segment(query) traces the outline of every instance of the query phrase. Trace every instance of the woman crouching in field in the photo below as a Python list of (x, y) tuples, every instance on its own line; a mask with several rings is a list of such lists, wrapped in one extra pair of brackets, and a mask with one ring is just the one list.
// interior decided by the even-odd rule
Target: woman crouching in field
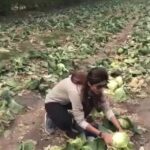
[[(118, 130), (122, 130), (118, 121), (109, 105), (109, 103), (105, 98), (103, 93), (103, 89), (107, 86), (108, 79), (108, 75), (107, 71), (103, 68), (92, 68), (87, 74), (83, 72), (75, 72), (75, 73), (59, 82), (47, 95), (45, 101), (45, 108), (47, 113), (46, 114), (45, 119), (46, 131), (50, 133), (55, 129), (55, 126), (61, 129), (62, 130), (64, 130), (69, 137), (75, 137), (78, 133), (83, 131), (86, 135), (90, 134), (94, 136), (97, 136), (104, 139), (104, 140), (107, 144), (111, 144), (112, 142), (112, 134), (106, 133), (101, 131), (88, 122), (87, 123), (86, 119), (90, 113), (94, 108), (98, 110), (102, 110), (105, 114), (107, 118), (111, 121)], [(67, 111), (70, 110), (72, 111)]]

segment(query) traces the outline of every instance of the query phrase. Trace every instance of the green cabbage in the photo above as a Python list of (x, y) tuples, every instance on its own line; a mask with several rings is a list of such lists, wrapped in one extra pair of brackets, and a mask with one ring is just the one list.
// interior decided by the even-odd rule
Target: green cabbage
[(14, 113), (15, 114), (19, 113), (23, 108), (23, 106), (19, 104), (13, 99), (11, 99), (8, 106), (10, 111)]
[(122, 118), (120, 118), (118, 119), (120, 124), (123, 129), (129, 129), (131, 125), (130, 126), (130, 122), (126, 119)]
[(27, 141), (22, 142), (19, 146), (18, 150), (35, 150), (36, 148), (35, 149), (36, 141), (30, 140), (25, 140)]
[(77, 137), (78, 138), (69, 140), (69, 144), (75, 148), (80, 149), (83, 145), (85, 141), (81, 138)]
[(81, 150), (94, 150), (88, 145), (84, 145), (86, 146), (83, 146)]
[(123, 87), (119, 87), (121, 88), (116, 89), (114, 95), (115, 99), (119, 102), (121, 102), (127, 100), (127, 98), (128, 98), (126, 93)]
[(108, 84), (108, 88), (112, 91), (115, 91), (113, 90), (117, 89), (118, 85), (117, 81), (114, 80), (110, 80)]
[(123, 80), (121, 76), (117, 76), (119, 77), (115, 77), (117, 78), (115, 79), (120, 87), (121, 86), (123, 85)]
[(124, 53), (125, 50), (123, 48), (119, 48), (117, 51), (118, 54), (120, 54)]
[(41, 79), (37, 78), (35, 79), (31, 79), (26, 82), (25, 87), (30, 90), (37, 90), (38, 89), (41, 82)]
[(124, 132), (116, 132), (115, 134), (114, 132), (113, 139), (113, 147), (118, 148), (127, 148), (130, 142), (129, 136)]

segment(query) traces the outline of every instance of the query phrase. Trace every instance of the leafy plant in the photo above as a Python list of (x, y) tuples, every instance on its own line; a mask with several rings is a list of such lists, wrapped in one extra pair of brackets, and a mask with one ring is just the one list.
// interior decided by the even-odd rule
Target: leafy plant
[(24, 141), (19, 145), (18, 150), (35, 150), (36, 149), (35, 145), (36, 147), (36, 142), (32, 140), (28, 140)]

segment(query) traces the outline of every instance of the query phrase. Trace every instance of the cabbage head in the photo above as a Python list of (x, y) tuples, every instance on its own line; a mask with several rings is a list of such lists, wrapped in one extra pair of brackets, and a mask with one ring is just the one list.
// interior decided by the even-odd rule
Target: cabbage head
[(116, 132), (115, 134), (114, 132), (113, 139), (113, 147), (118, 148), (127, 148), (130, 142), (130, 139), (128, 135), (126, 134), (128, 133), (122, 132)]

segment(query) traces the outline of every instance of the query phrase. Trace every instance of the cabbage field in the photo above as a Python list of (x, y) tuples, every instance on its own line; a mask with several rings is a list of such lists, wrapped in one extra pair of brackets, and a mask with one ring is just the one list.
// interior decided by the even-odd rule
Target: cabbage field
[[(150, 96), (149, 88), (150, 78), (150, 2), (147, 0), (99, 0), (92, 3), (84, 3), (57, 10), (53, 10), (53, 12), (27, 12), (23, 15), (10, 16), (2, 19), (0, 26), (0, 149), (13, 150), (107, 150), (143, 150), (145, 143), (140, 144), (136, 141), (136, 137), (140, 142), (140, 137), (150, 136), (148, 133), (150, 127), (141, 124), (129, 113), (120, 113), (116, 111), (117, 116), (121, 124), (124, 129), (123, 133), (115, 132), (114, 127), (106, 121), (104, 115), (95, 111), (90, 115), (100, 123), (99, 128), (102, 130), (113, 133), (113, 146), (105, 145), (104, 141), (100, 139), (86, 139), (83, 135), (74, 140), (63, 137), (62, 143), (57, 141), (60, 135), (52, 135), (54, 143), (47, 139), (46, 144), (38, 144), (39, 141), (31, 137), (24, 138), (21, 134), (21, 141), (18, 136), (13, 144), (15, 148), (6, 148), (1, 141), (11, 141), (11, 136), (16, 133), (11, 132), (14, 125), (19, 128), (19, 124), (15, 122), (20, 115), (26, 121), (25, 114), (32, 112), (33, 107), (24, 105), (22, 97), (23, 93), (27, 91), (32, 91), (36, 95), (40, 95), (42, 101), (40, 106), (34, 108), (39, 109), (43, 108), (43, 100), (48, 89), (53, 87), (57, 82), (71, 73), (74, 69), (86, 69), (102, 66), (108, 69), (109, 75), (109, 79), (108, 88), (105, 92), (114, 104), (114, 111), (118, 106), (123, 110), (122, 106), (138, 103), (140, 105), (145, 99), (149, 100)], [(37, 122), (42, 125), (42, 121), (38, 121), (38, 115), (33, 117)], [(36, 129), (36, 125), (32, 127)], [(35, 99), (35, 106), (37, 102)]]

